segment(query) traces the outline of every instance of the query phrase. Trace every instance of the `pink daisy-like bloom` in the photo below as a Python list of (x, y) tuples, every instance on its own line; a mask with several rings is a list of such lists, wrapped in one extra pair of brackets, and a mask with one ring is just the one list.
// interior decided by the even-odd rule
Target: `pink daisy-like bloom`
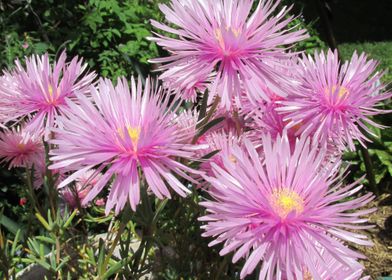
[(226, 134), (223, 130), (218, 132), (213, 132), (207, 135), (205, 140), (208, 145), (208, 149), (202, 150), (203, 156), (205, 156), (214, 152), (218, 152), (215, 154), (206, 161), (201, 163), (200, 170), (204, 171), (207, 175), (212, 176), (213, 174), (211, 170), (211, 164), (213, 163), (217, 165), (222, 168), (225, 168), (222, 161), (222, 157), (228, 157), (231, 161), (235, 162), (236, 158), (230, 153), (232, 145), (240, 145), (242, 137), (238, 137), (235, 133), (230, 132)]
[[(286, 124), (283, 119), (284, 115), (278, 113), (276, 109), (280, 106), (274, 102), (270, 102), (265, 104), (253, 112), (251, 115), (254, 121), (252, 128), (256, 130), (260, 135), (260, 132), (266, 134), (270, 134), (274, 138), (275, 138), (282, 134), (286, 127)], [(290, 140), (294, 139), (292, 136), (295, 129), (286, 130)]]
[(186, 129), (180, 130), (175, 124), (175, 116), (174, 107), (178, 102), (173, 101), (169, 107), (169, 95), (164, 96), (164, 92), (157, 88), (152, 88), (149, 78), (143, 91), (141, 81), (136, 82), (132, 77), (130, 90), (125, 79), (119, 79), (116, 87), (108, 80), (101, 80), (97, 88), (91, 88), (92, 99), (82, 95), (78, 95), (78, 105), (71, 101), (67, 102), (69, 109), (65, 109), (63, 114), (58, 119), (60, 128), (54, 130), (56, 137), (52, 142), (58, 147), (51, 151), (52, 169), (63, 168), (76, 171), (58, 186), (63, 187), (84, 173), (93, 168), (97, 168), (97, 172), (102, 172), (102, 176), (81, 203), (85, 204), (90, 201), (114, 178), (106, 204), (106, 214), (114, 207), (116, 215), (125, 205), (129, 201), (134, 211), (140, 199), (140, 183), (139, 170), (144, 176), (150, 189), (158, 198), (171, 197), (167, 184), (182, 197), (191, 191), (179, 180), (172, 174), (175, 173), (188, 180), (192, 180), (185, 172), (198, 173), (178, 161), (177, 158), (192, 160), (194, 156), (194, 150), (200, 148), (193, 145), (184, 144), (189, 137)]
[(350, 61), (346, 61), (342, 66), (339, 62), (337, 52), (330, 51), (325, 55), (323, 51), (319, 54), (315, 54), (314, 58), (304, 56), (301, 61), (302, 69), (298, 71), (299, 85), (295, 87), (286, 100), (282, 101), (283, 107), (278, 109), (286, 114), (285, 119), (289, 121), (289, 126), (302, 125), (297, 134), (299, 134), (306, 130), (313, 134), (318, 135), (324, 140), (332, 139), (341, 149), (345, 149), (347, 145), (351, 150), (355, 149), (353, 140), (357, 140), (364, 146), (364, 141), (369, 141), (361, 130), (373, 135), (366, 123), (381, 128), (382, 126), (372, 121), (371, 116), (387, 112), (374, 107), (381, 101), (391, 97), (392, 93), (380, 94), (373, 93), (383, 91), (384, 87), (378, 82), (383, 73), (374, 73), (378, 62), (372, 60), (368, 60), (364, 53), (358, 56), (355, 52)]
[(0, 132), (0, 159), (2, 159), (0, 163), (8, 162), (9, 168), (20, 167), (30, 168), (33, 166), (36, 168), (42, 165), (42, 162), (44, 162), (44, 149), (43, 145), (42, 140), (39, 136), (32, 135), (19, 126), (14, 128)]
[[(267, 95), (269, 100), (259, 99), (254, 102), (248, 98), (246, 94), (242, 93), (240, 97), (240, 101), (238, 103), (241, 113), (245, 115), (250, 114), (252, 115), (255, 111), (260, 111), (269, 110), (278, 106), (277, 102), (279, 102), (285, 99), (287, 94), (287, 90), (285, 90), (285, 96), (279, 95), (269, 88), (265, 86), (261, 86), (263, 92)], [(284, 76), (291, 78), (290, 87), (297, 84), (298, 82), (296, 79), (295, 73), (297, 72), (298, 64), (298, 56), (296, 55), (287, 60), (281, 60), (279, 66), (274, 70), (280, 73)], [(276, 116), (277, 111), (272, 113)]]
[(171, 53), (171, 57), (152, 59), (151, 62), (164, 64), (158, 69), (164, 71), (160, 78), (169, 82), (173, 80), (182, 82), (181, 88), (185, 88), (189, 84), (194, 84), (199, 78), (201, 73), (210, 73), (214, 76), (211, 88), (211, 94), (221, 96), (221, 103), (222, 107), (230, 108), (234, 100), (244, 89), (249, 98), (255, 102), (260, 98), (268, 100), (267, 94), (263, 92), (262, 86), (270, 88), (279, 94), (284, 95), (283, 90), (289, 79), (276, 69), (280, 68), (283, 60), (290, 58), (293, 54), (285, 52), (292, 44), (308, 37), (305, 30), (284, 29), (292, 21), (293, 17), (287, 17), (288, 9), (284, 8), (274, 16), (270, 16), (277, 11), (280, 1), (260, 1), (255, 11), (251, 14), (254, 0), (209, 0), (205, 1), (197, 0), (172, 0), (169, 6), (165, 5), (159, 5), (169, 24), (177, 25), (177, 29), (152, 20), (152, 25), (161, 30), (178, 36), (177, 39), (158, 34), (151, 39)]
[[(196, 73), (191, 77), (185, 75), (172, 77), (168, 77), (165, 80), (167, 87), (172, 89), (180, 94), (182, 98), (188, 101), (196, 102), (197, 94), (202, 93), (207, 89), (212, 78), (211, 74), (209, 69), (203, 69), (198, 73)], [(181, 72), (186, 70), (186, 66), (176, 66), (174, 70), (177, 72)]]
[(222, 108), (219, 109), (215, 112), (214, 117), (216, 119), (224, 117), (224, 120), (219, 123), (213, 127), (212, 126), (211, 132), (214, 131), (223, 131), (228, 134), (231, 133), (239, 135), (244, 133), (245, 130), (247, 125), (246, 121), (243, 114), (237, 109), (233, 106), (232, 110), (226, 110)]
[[(327, 253), (323, 248), (317, 248), (319, 244), (315, 244), (315, 246), (318, 250), (319, 255), (315, 256), (313, 261), (315, 264), (315, 269), (319, 275), (319, 279), (328, 280), (338, 280), (342, 279), (347, 280), (367, 280), (371, 278), (368, 276), (361, 277), (365, 267), (355, 259), (351, 259), (352, 266), (348, 267), (339, 262), (336, 258)], [(311, 276), (311, 274), (308, 270), (303, 273), (303, 280), (311, 280), (316, 279)], [(320, 262), (319, 256), (321, 256), (323, 261), (324, 262)], [(285, 277), (282, 278), (285, 279)]]
[(301, 128), (302, 123), (299, 123), (294, 126), (289, 127), (289, 121), (285, 119), (285, 114), (277, 111), (282, 105), (273, 102), (265, 104), (265, 106), (249, 115), (252, 117), (253, 122), (249, 121), (252, 131), (249, 132), (247, 137), (254, 143), (259, 143), (260, 139), (260, 135), (265, 134), (271, 135), (272, 139), (275, 139), (284, 133), (286, 133), (292, 151), (294, 150), (298, 137), (311, 137), (311, 141), (320, 148), (324, 146), (327, 147), (325, 155), (325, 165), (329, 165), (331, 162), (340, 161), (343, 152), (338, 148), (334, 142), (330, 141), (324, 142), (310, 132), (305, 130), (298, 134)]
[[(179, 130), (181, 130), (190, 137), (186, 138), (188, 139), (184, 139), (186, 144), (191, 144), (198, 131), (197, 126), (199, 122), (198, 119), (199, 113), (195, 110), (186, 110), (182, 112), (177, 116), (174, 116), (175, 120), (175, 124)], [(202, 139), (197, 139), (200, 140)], [(201, 140), (200, 143), (202, 142)]]
[(243, 278), (254, 270), (257, 265), (261, 263), (259, 279), (284, 279), (283, 273), (287, 279), (303, 279), (304, 272), (309, 272), (313, 279), (321, 279), (318, 270), (328, 268), (327, 260), (319, 254), (320, 248), (344, 268), (356, 270), (358, 266), (352, 260), (365, 257), (340, 243), (346, 241), (364, 245), (372, 245), (363, 234), (349, 232), (347, 229), (362, 229), (370, 227), (362, 224), (368, 220), (360, 217), (375, 210), (373, 209), (353, 211), (364, 206), (374, 198), (371, 192), (363, 196), (351, 197), (362, 188), (356, 182), (346, 186), (342, 186), (342, 179), (337, 164), (328, 170), (323, 169), (325, 150), (313, 145), (309, 138), (299, 138), (293, 153), (286, 135), (273, 140), (269, 135), (264, 135), (262, 139), (263, 157), (260, 157), (251, 143), (244, 138), (244, 148), (233, 146), (231, 153), (236, 159), (235, 163), (227, 156), (222, 158), (224, 169), (213, 163), (211, 163), (214, 176), (205, 178), (212, 186), (209, 190), (212, 200), (200, 203), (206, 208), (208, 214), (199, 220), (206, 222), (204, 236), (211, 236), (215, 238), (209, 246), (224, 242), (223, 248), (220, 252), (221, 256), (234, 250), (233, 263), (245, 256), (247, 259), (239, 277)]
[[(74, 187), (68, 187), (62, 190), (61, 193), (63, 198), (71, 208), (78, 208), (78, 201), (81, 202), (86, 197), (89, 192), (98, 182), (102, 175), (98, 173), (97, 175), (94, 170), (90, 170), (83, 174), (77, 179)], [(85, 204), (81, 206), (86, 206)]]
[(41, 56), (36, 55), (26, 58), (26, 67), (24, 68), (19, 60), (16, 61), (16, 68), (11, 72), (5, 72), (3, 77), (0, 81), (0, 114), (5, 116), (2, 121), (6, 123), (10, 121), (17, 121), (26, 117), (33, 115), (30, 120), (26, 125), (25, 130), (35, 134), (43, 128), (45, 128), (45, 139), (48, 140), (49, 129), (53, 127), (56, 116), (60, 114), (62, 109), (66, 107), (66, 98), (74, 99), (76, 91), (84, 94), (88, 94), (89, 88), (96, 76), (94, 73), (84, 74), (88, 64), (83, 64), (83, 61), (77, 57), (73, 58), (70, 63), (66, 63), (66, 54), (64, 51), (59, 58), (53, 65), (50, 64), (48, 54)]

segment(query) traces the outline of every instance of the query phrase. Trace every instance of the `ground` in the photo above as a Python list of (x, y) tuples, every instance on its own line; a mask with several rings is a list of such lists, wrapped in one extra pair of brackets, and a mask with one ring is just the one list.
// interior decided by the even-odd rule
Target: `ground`
[(392, 275), (392, 195), (384, 194), (371, 203), (368, 207), (377, 207), (378, 210), (368, 216), (370, 223), (375, 225), (375, 227), (365, 232), (375, 245), (372, 247), (357, 246), (357, 250), (363, 253), (369, 259), (362, 261), (366, 268), (366, 274), (371, 276), (373, 280), (381, 276), (388, 276)]

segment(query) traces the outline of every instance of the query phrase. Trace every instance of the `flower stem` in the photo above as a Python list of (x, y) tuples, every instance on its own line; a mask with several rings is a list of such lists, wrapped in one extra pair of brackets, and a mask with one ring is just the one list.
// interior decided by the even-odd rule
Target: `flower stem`
[(106, 272), (106, 269), (109, 263), (110, 259), (113, 254), (113, 253), (121, 238), (121, 236), (125, 229), (129, 219), (128, 217), (131, 216), (124, 212), (126, 212), (127, 208), (126, 207), (123, 211), (123, 215), (121, 220), (120, 221), (120, 225), (115, 238), (109, 250), (107, 255), (104, 260), (102, 273)]
[(366, 172), (366, 176), (368, 180), (370, 188), (375, 195), (379, 195), (379, 190), (376, 183), (375, 176), (373, 168), (373, 164), (369, 153), (368, 150), (361, 145), (361, 151), (364, 161)]
[[(202, 130), (203, 127), (208, 124), (208, 122), (211, 118), (215, 112), (217, 107), (218, 107), (220, 101), (220, 97), (218, 96), (216, 96), (214, 101), (209, 110), (206, 116), (197, 124), (196, 128), (200, 130)], [(198, 139), (198, 135), (196, 132), (196, 134), (192, 140), (192, 144), (195, 144)]]
[(240, 136), (241, 134), (241, 126), (239, 118), (239, 114), (237, 110), (236, 109), (233, 113), (233, 117), (234, 119), (235, 125), (237, 132), (237, 136)]

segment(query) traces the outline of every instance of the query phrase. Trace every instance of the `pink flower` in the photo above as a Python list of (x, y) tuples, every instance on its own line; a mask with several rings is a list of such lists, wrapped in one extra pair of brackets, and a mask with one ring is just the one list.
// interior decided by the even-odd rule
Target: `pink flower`
[(140, 186), (142, 178), (139, 177), (139, 172), (143, 173), (149, 187), (158, 198), (172, 197), (165, 183), (180, 195), (184, 196), (191, 191), (172, 174), (175, 173), (186, 179), (191, 179), (185, 172), (197, 172), (180, 163), (177, 158), (192, 160), (197, 146), (184, 144), (190, 136), (186, 134), (187, 129), (179, 129), (175, 124), (175, 118), (174, 105), (179, 103), (174, 100), (169, 107), (169, 98), (164, 97), (165, 92), (152, 87), (150, 80), (146, 80), (146, 85), (143, 91), (141, 81), (131, 80), (131, 92), (125, 79), (119, 79), (116, 87), (108, 80), (101, 80), (97, 89), (91, 88), (92, 100), (79, 94), (78, 105), (70, 101), (66, 104), (70, 105), (59, 118), (59, 129), (54, 129), (57, 137), (51, 142), (58, 146), (51, 152), (54, 163), (51, 168), (64, 168), (77, 171), (61, 183), (59, 187), (63, 187), (84, 173), (93, 168), (97, 168), (98, 172), (102, 172), (102, 176), (81, 203), (85, 204), (90, 201), (114, 178), (106, 204), (106, 214), (114, 207), (117, 214), (128, 201), (134, 211), (140, 199)]
[[(170, 57), (152, 59), (152, 63), (164, 63), (158, 68), (164, 72), (160, 78), (166, 81), (176, 81), (176, 86), (182, 88), (195, 84), (199, 80), (201, 75), (210, 74), (214, 75), (210, 94), (221, 96), (221, 105), (227, 108), (232, 106), (233, 99), (238, 98), (243, 88), (251, 101), (255, 102), (260, 98), (268, 100), (267, 94), (262, 90), (262, 86), (271, 88), (282, 96), (284, 87), (288, 85), (288, 78), (275, 69), (284, 66), (281, 62), (293, 55), (285, 52), (283, 45), (287, 47), (307, 37), (304, 30), (283, 29), (292, 21), (292, 17), (287, 17), (288, 9), (284, 8), (280, 11), (276, 11), (280, 1), (260, 1), (254, 13), (250, 14), (254, 0), (204, 0), (172, 0), (169, 6), (165, 5), (160, 6), (161, 11), (165, 14), (166, 20), (177, 28), (154, 21), (152, 21), (153, 26), (163, 31), (175, 34), (176, 38), (159, 35), (151, 39), (171, 53)], [(275, 12), (276, 16), (270, 17)]]
[(23, 128), (19, 126), (18, 127), (0, 132), (0, 159), (2, 159), (0, 162), (9, 162), (9, 168), (20, 167), (30, 168), (34, 165), (35, 169), (39, 168), (44, 160), (44, 149), (42, 141), (40, 137), (36, 135), (32, 135)]
[[(63, 198), (71, 208), (77, 208), (79, 203), (86, 197), (89, 192), (97, 183), (102, 176), (101, 174), (93, 170), (89, 170), (89, 171), (81, 175), (76, 181), (75, 185), (72, 187), (68, 187), (62, 190), (61, 193)], [(86, 206), (85, 204), (81, 206)]]
[(34, 115), (24, 129), (31, 133), (36, 133), (45, 127), (45, 139), (48, 140), (49, 128), (54, 127), (54, 120), (66, 106), (66, 98), (74, 99), (76, 90), (84, 94), (88, 94), (88, 88), (95, 78), (94, 73), (84, 75), (87, 65), (76, 57), (68, 64), (65, 63), (67, 53), (63, 52), (57, 62), (52, 66), (49, 62), (48, 54), (41, 56), (32, 56), (26, 59), (26, 67), (24, 68), (19, 60), (16, 61), (16, 68), (12, 73), (5, 72), (0, 82), (0, 115), (5, 115), (3, 122), (17, 121), (31, 115)]
[[(319, 247), (319, 244), (315, 243), (315, 247), (319, 255), (313, 257), (312, 261), (315, 265), (315, 272), (318, 275), (319, 279), (332, 280), (336, 279), (336, 275), (339, 279), (350, 280), (367, 280), (371, 278), (367, 276), (361, 277), (364, 270), (364, 266), (355, 259), (347, 260), (351, 265), (351, 267), (346, 266), (339, 262), (335, 257), (331, 255), (327, 252), (323, 248)], [(306, 269), (303, 273), (303, 280), (310, 280), (314, 279), (310, 271)], [(286, 280), (288, 278), (282, 278)], [(318, 257), (321, 256), (322, 258)]]
[(204, 236), (212, 236), (215, 240), (210, 243), (211, 246), (223, 242), (222, 255), (235, 251), (233, 263), (243, 257), (248, 258), (240, 274), (241, 279), (252, 272), (261, 261), (260, 279), (280, 279), (283, 273), (290, 279), (301, 279), (298, 275), (308, 271), (314, 279), (319, 279), (318, 268), (325, 269), (328, 265), (317, 251), (322, 250), (345, 269), (358, 269), (352, 260), (365, 257), (345, 246), (340, 242), (347, 241), (363, 245), (371, 245), (364, 235), (350, 232), (346, 229), (363, 229), (369, 227), (361, 224), (368, 220), (359, 217), (373, 211), (375, 209), (354, 211), (374, 199), (371, 193), (354, 198), (350, 198), (362, 188), (356, 182), (343, 187), (341, 175), (337, 175), (339, 170), (337, 164), (327, 170), (322, 166), (326, 150), (311, 144), (310, 138), (300, 138), (297, 142), (294, 152), (290, 151), (288, 136), (278, 137), (275, 142), (270, 136), (262, 135), (263, 155), (261, 159), (250, 141), (244, 140), (245, 150), (234, 145), (230, 153), (236, 158), (234, 163), (227, 155), (222, 158), (224, 169), (212, 162), (212, 172), (214, 176), (205, 178), (212, 186), (209, 191), (213, 200), (201, 203), (207, 210), (208, 214), (199, 220), (206, 222)]
[[(259, 110), (253, 112), (252, 116), (254, 120), (253, 127), (258, 133), (260, 136), (260, 133), (266, 134), (270, 134), (272, 137), (274, 139), (283, 133), (286, 128), (287, 123), (283, 120), (284, 114), (279, 114), (276, 109), (280, 106), (274, 102), (264, 104), (264, 106), (260, 106)], [(293, 132), (295, 132), (295, 128), (287, 131), (288, 136), (290, 140), (295, 140)]]
[(235, 145), (240, 145), (241, 141), (241, 137), (238, 137), (235, 133), (229, 132), (227, 134), (223, 131), (219, 132), (213, 132), (207, 135), (206, 140), (207, 145), (208, 143), (208, 149), (203, 150), (203, 156), (206, 156), (212, 153), (217, 152), (212, 155), (209, 159), (201, 163), (200, 170), (204, 171), (207, 175), (212, 176), (213, 174), (211, 168), (212, 163), (224, 169), (224, 165), (221, 157), (228, 157), (232, 162), (236, 162), (236, 158), (231, 153), (232, 147)]
[(98, 206), (104, 206), (106, 202), (105, 203), (105, 199), (101, 198), (102, 199), (98, 199), (95, 201), (95, 205)]
[(245, 129), (247, 128), (247, 124), (243, 114), (233, 106), (231, 110), (226, 110), (222, 108), (221, 108), (216, 111), (214, 115), (214, 119), (222, 118), (223, 116), (224, 120), (212, 127), (213, 128), (207, 132), (210, 133), (214, 131), (223, 131), (228, 134), (230, 133), (239, 135), (244, 133)]
[[(195, 102), (197, 97), (197, 93), (203, 93), (208, 87), (209, 83), (212, 79), (211, 74), (209, 69), (203, 69), (199, 72), (194, 74), (191, 78), (186, 75), (181, 75), (170, 77), (165, 78), (166, 86), (167, 87), (172, 89), (179, 94), (180, 94), (183, 99), (193, 102)], [(182, 66), (177, 66), (172, 69), (172, 71), (181, 72), (188, 69), (186, 64)]]
[(284, 118), (289, 121), (289, 126), (302, 125), (297, 134), (300, 134), (306, 130), (310, 133), (318, 135), (324, 140), (331, 139), (344, 150), (348, 146), (351, 150), (355, 149), (353, 140), (358, 140), (363, 146), (365, 141), (369, 141), (360, 129), (372, 134), (365, 124), (369, 124), (381, 128), (383, 127), (370, 119), (371, 116), (387, 112), (375, 107), (377, 103), (391, 97), (392, 93), (375, 95), (374, 93), (384, 89), (383, 84), (376, 85), (382, 74), (374, 72), (378, 62), (371, 60), (367, 61), (365, 54), (358, 56), (355, 52), (350, 60), (341, 65), (338, 59), (337, 52), (328, 51), (327, 55), (322, 52), (314, 57), (302, 57), (302, 69), (299, 73), (298, 78), (300, 83), (298, 87), (293, 87), (293, 90), (286, 100), (282, 101), (283, 107), (278, 110), (288, 113)]
[(177, 116), (174, 116), (175, 126), (176, 124), (177, 129), (184, 131), (184, 133), (188, 135), (190, 137), (186, 139), (184, 139), (186, 144), (191, 144), (192, 141), (196, 135), (198, 131), (197, 126), (199, 122), (198, 123), (198, 119), (199, 113), (195, 110), (186, 110), (182, 112)]

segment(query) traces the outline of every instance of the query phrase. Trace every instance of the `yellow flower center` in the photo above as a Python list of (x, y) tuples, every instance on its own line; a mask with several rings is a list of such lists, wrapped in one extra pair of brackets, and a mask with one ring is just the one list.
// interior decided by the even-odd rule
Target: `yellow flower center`
[(237, 39), (240, 35), (241, 33), (241, 29), (239, 28), (234, 28), (226, 26), (225, 30), (226, 32), (227, 33), (223, 34), (221, 28), (218, 28), (214, 30), (214, 35), (220, 46), (222, 50), (226, 50), (227, 49), (225, 48), (230, 46), (230, 42), (225, 42), (225, 37), (230, 39), (230, 35), (235, 36), (233, 37)]
[(26, 146), (24, 143), (19, 143), (18, 142), (17, 147), (19, 150), (24, 150)]
[(339, 86), (335, 85), (331, 87), (333, 88), (329, 88), (329, 87), (325, 89), (325, 93), (327, 96), (331, 96), (335, 95), (335, 93), (338, 87), (339, 87), (338, 94), (338, 99), (340, 100), (346, 98), (349, 94), (349, 92), (347, 88), (343, 86)]
[(52, 100), (53, 96), (53, 88), (50, 84), (48, 87), (48, 91), (51, 98)]
[(236, 163), (237, 163), (237, 161), (236, 157), (231, 154), (230, 153), (229, 157), (228, 157), (231, 162)]
[(241, 29), (239, 28), (230, 28), (226, 27), (226, 31), (229, 31), (227, 32), (231, 31), (232, 35), (233, 33), (236, 38), (238, 38), (241, 33)]
[(314, 279), (311, 274), (307, 269), (304, 274), (304, 280), (313, 280)]
[[(140, 135), (141, 130), (140, 127), (136, 127), (128, 126), (126, 127), (128, 135), (130, 138), (134, 147), (136, 148)], [(125, 140), (125, 136), (124, 131), (122, 128), (118, 128), (117, 131), (118, 134), (122, 140)]]
[(298, 123), (292, 127), (292, 128), (295, 133), (299, 131), (300, 130), (302, 126), (302, 122), (301, 122), (299, 123)]
[(57, 105), (58, 100), (57, 99), (59, 95), (59, 91), (56, 87), (55, 89), (55, 93), (54, 94), (54, 90), (52, 86), (50, 85), (48, 85), (48, 89), (49, 97), (47, 97), (47, 100), (48, 104)]
[(131, 139), (133, 144), (136, 146), (137, 143), (139, 139), (140, 135), (140, 131), (141, 131), (140, 127), (132, 127), (128, 126), (127, 128), (128, 134)]
[(221, 48), (224, 49), (225, 47), (225, 45), (222, 33), (220, 29), (215, 29), (214, 32), (215, 37), (217, 40)]
[(304, 200), (295, 192), (289, 189), (285, 188), (281, 189), (275, 189), (272, 194), (271, 199), (271, 203), (273, 208), (276, 212), (281, 218), (285, 218), (290, 212), (295, 211), (297, 214), (302, 213), (304, 206)]

